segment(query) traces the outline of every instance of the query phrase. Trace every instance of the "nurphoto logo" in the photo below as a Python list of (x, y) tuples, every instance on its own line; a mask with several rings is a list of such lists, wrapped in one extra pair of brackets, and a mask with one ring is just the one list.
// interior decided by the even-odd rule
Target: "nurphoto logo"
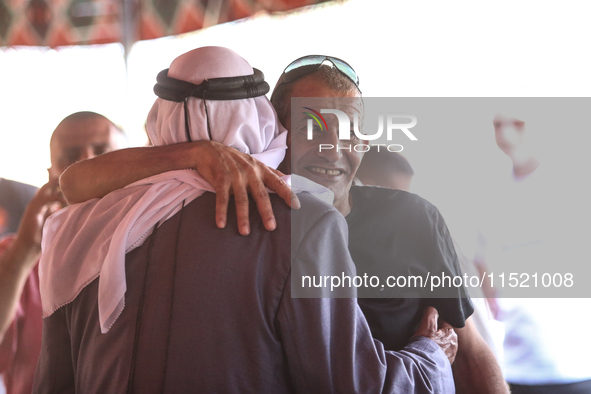
[[(317, 124), (323, 132), (328, 130), (327, 122), (321, 114), (332, 114), (336, 116), (338, 121), (338, 138), (342, 141), (347, 141), (344, 146), (329, 144), (319, 144), (319, 151), (330, 149), (344, 150), (360, 152), (366, 152), (370, 150), (370, 146), (377, 146), (379, 151), (381, 146), (385, 146), (390, 152), (399, 152), (403, 150), (403, 146), (399, 144), (370, 144), (364, 143), (354, 144), (355, 141), (363, 141), (365, 142), (374, 141), (383, 136), (385, 128), (387, 141), (392, 141), (395, 135), (395, 131), (401, 131), (409, 140), (414, 141), (418, 140), (414, 134), (409, 130), (417, 125), (417, 116), (409, 114), (391, 114), (378, 116), (378, 129), (376, 133), (372, 134), (362, 134), (359, 125), (359, 116), (357, 112), (353, 116), (353, 126), (351, 129), (351, 121), (349, 117), (345, 112), (335, 109), (321, 109), (320, 112), (308, 107), (301, 107), (307, 111), (303, 113), (311, 118), (307, 120), (307, 139), (312, 141), (314, 125)], [(351, 132), (352, 129), (354, 137)]]

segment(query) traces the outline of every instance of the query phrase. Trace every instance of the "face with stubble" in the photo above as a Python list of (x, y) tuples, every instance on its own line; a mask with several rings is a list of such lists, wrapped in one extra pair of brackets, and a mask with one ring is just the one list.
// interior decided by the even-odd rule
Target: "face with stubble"
[[(351, 129), (351, 140), (339, 140), (339, 128), (337, 116), (330, 114), (325, 115), (326, 126), (322, 128), (314, 122), (313, 127), (313, 137), (310, 141), (307, 137), (307, 116), (303, 113), (292, 119), (291, 112), (286, 119), (285, 125), (290, 133), (288, 140), (288, 149), (286, 157), (287, 171), (307, 178), (330, 189), (335, 195), (334, 205), (344, 216), (350, 212), (351, 206), (349, 198), (349, 191), (362, 158), (363, 154), (352, 149), (351, 145), (362, 143), (354, 134)], [(346, 113), (352, 121), (355, 113), (361, 114), (361, 100), (343, 100), (342, 97), (359, 98), (360, 94), (356, 91), (345, 93), (336, 92), (320, 81), (312, 77), (305, 77), (295, 83), (291, 93), (291, 97), (307, 97), (306, 106), (317, 111), (328, 108), (337, 109)], [(333, 145), (332, 149), (319, 149), (320, 144)]]

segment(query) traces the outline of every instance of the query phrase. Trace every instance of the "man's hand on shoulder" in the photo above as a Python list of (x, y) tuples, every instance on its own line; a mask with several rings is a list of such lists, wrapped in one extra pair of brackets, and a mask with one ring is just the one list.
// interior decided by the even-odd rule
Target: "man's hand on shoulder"
[(284, 174), (267, 166), (249, 155), (242, 153), (235, 149), (213, 141), (203, 141), (196, 146), (194, 158), (198, 172), (216, 190), (216, 222), (219, 228), (225, 228), (230, 194), (234, 194), (239, 231), (243, 235), (248, 235), (250, 231), (249, 218), (249, 205), (248, 194), (252, 196), (256, 203), (266, 229), (272, 232), (276, 227), (276, 223), (268, 193), (267, 188), (275, 192), (291, 207), (295, 209), (299, 208), (299, 201), (287, 183), (281, 179)]
[(427, 307), (424, 312), (423, 317), (419, 326), (413, 337), (420, 336), (426, 337), (436, 342), (444, 352), (451, 364), (454, 362), (458, 349), (458, 338), (452, 326), (447, 323), (442, 321), (438, 322), (439, 315), (436, 309), (432, 307)]
[[(125, 149), (111, 152), (73, 164), (65, 170), (60, 179), (62, 190), (70, 203), (79, 203), (94, 198), (101, 198), (113, 191), (145, 178), (170, 171), (194, 168), (216, 190), (216, 222), (219, 228), (225, 227), (230, 194), (234, 194), (237, 210), (238, 225), (241, 234), (246, 235), (250, 232), (249, 219), (249, 193), (254, 198), (266, 229), (271, 231), (275, 229), (276, 224), (267, 188), (275, 192), (291, 207), (295, 209), (299, 208), (299, 201), (287, 183), (280, 178), (285, 174), (269, 167), (248, 155), (214, 141), (195, 141), (195, 142)], [(147, 163), (140, 166), (136, 163)]]

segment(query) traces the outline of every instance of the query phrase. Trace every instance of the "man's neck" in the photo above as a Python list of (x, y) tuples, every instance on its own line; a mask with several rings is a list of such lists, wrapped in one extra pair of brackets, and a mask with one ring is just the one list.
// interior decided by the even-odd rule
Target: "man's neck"
[(345, 199), (340, 201), (335, 201), (333, 205), (341, 214), (345, 217), (351, 212), (353, 204), (353, 200), (352, 195), (349, 191), (348, 196), (349, 197)]

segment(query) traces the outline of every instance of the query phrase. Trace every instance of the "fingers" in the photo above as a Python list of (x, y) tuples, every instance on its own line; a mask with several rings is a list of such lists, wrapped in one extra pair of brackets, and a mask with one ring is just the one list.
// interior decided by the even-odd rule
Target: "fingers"
[(232, 186), (234, 194), (238, 225), (239, 233), (245, 236), (250, 233), (249, 214), (249, 201), (247, 191), (243, 184), (242, 185), (239, 177), (237, 180), (232, 183)]
[(278, 170), (267, 168), (268, 171), (265, 172), (264, 182), (267, 187), (278, 195), (293, 209), (299, 209), (301, 205), (298, 198), (289, 185), (281, 178), (284, 174)]
[(285, 190), (281, 187), (281, 183), (285, 183), (265, 165), (250, 156), (241, 155), (235, 158), (236, 172), (233, 182), (233, 189), (236, 200), (237, 216), (239, 226), (239, 230), (242, 235), (246, 235), (249, 233), (248, 212), (249, 207), (248, 194), (249, 192), (255, 201), (259, 213), (266, 229), (272, 232), (276, 227), (276, 222), (268, 192), (264, 184), (275, 182), (276, 187), (285, 194)]
[(42, 210), (45, 205), (50, 204), (55, 205), (54, 203), (59, 204), (60, 208), (68, 204), (67, 203), (64, 197), (59, 188), (59, 184), (55, 182), (49, 182), (42, 186), (37, 193), (31, 202), (31, 209), (38, 211)]
[(239, 234), (246, 235), (250, 234), (249, 213), (249, 203), (248, 194), (250, 193), (255, 201), (266, 229), (269, 230), (274, 230), (276, 226), (276, 222), (273, 213), (269, 197), (264, 185), (254, 169), (252, 164), (235, 154), (232, 159), (227, 161), (226, 166), (216, 172), (215, 182), (213, 185), (216, 192), (216, 223), (219, 228), (224, 228), (227, 222), (227, 211), (231, 192), (234, 196)]
[(432, 307), (427, 307), (424, 311), (422, 319), (413, 337), (420, 336), (424, 336), (433, 340), (436, 335), (437, 331), (437, 327), (438, 313), (436, 309)]
[(197, 166), (199, 172), (214, 188), (216, 192), (216, 223), (219, 228), (224, 228), (227, 223), (227, 213), (230, 193), (234, 193), (238, 226), (240, 234), (245, 235), (250, 234), (249, 213), (249, 203), (248, 194), (252, 195), (266, 230), (273, 231), (277, 226), (267, 188), (274, 191), (290, 206), (295, 209), (299, 208), (300, 202), (286, 182), (281, 179), (282, 173), (268, 167), (254, 158), (231, 148), (214, 144), (201, 146), (200, 166)]
[(301, 205), (299, 200), (296, 194), (292, 191), (290, 193), (290, 200), (291, 202), (290, 207), (293, 209), (300, 209)]
[(216, 223), (218, 228), (225, 228), (227, 220), (227, 212), (229, 201), (229, 190), (226, 188), (215, 188), (216, 192)]
[[(253, 167), (253, 159), (246, 155), (240, 153), (233, 159), (231, 172), (232, 178), (232, 190), (234, 195), (239, 233), (244, 236), (250, 234), (249, 209), (249, 203), (248, 192), (251, 190), (258, 190), (256, 183), (258, 177)], [(251, 182), (253, 184), (253, 188), (248, 187)], [(265, 202), (260, 202), (263, 207)], [(270, 206), (270, 201), (266, 204)]]
[(238, 219), (238, 232), (242, 235), (246, 235), (250, 234), (250, 224), (248, 216), (248, 195), (244, 189), (237, 190), (234, 191), (234, 198), (236, 205), (236, 216)]
[(438, 330), (437, 322), (439, 317), (437, 310), (433, 307), (430, 306), (425, 309), (421, 322), (420, 327), (424, 327), (428, 332), (433, 333)]
[(63, 192), (59, 183), (60, 182), (58, 182), (55, 188), (56, 197), (56, 201), (58, 201), (63, 205), (61, 206), (65, 206), (69, 205), (69, 204)]
[(455, 361), (455, 357), (457, 353), (458, 347), (458, 339), (457, 334), (451, 325), (446, 322), (442, 320), (439, 323), (439, 328), (436, 334), (436, 339), (434, 339), (439, 345), (444, 352), (451, 365)]
[(267, 191), (264, 184), (257, 177), (251, 181), (251, 186), (250, 184), (249, 189), (256, 203), (258, 211), (263, 221), (265, 228), (269, 231), (275, 230), (276, 226), (276, 221), (274, 216), (272, 207), (268, 192)]
[(57, 182), (49, 182), (40, 188), (27, 207), (19, 225), (18, 233), (18, 237), (23, 245), (28, 249), (33, 250), (40, 248), (43, 226), (47, 218), (52, 214), (66, 205), (64, 199), (59, 190)]
[(56, 204), (52, 204), (55, 206), (57, 204), (61, 207), (59, 208), (62, 208), (68, 205), (68, 203), (60, 188), (58, 183), (56, 187), (51, 190), (51, 195), (48, 200), (56, 203)]
[(56, 202), (48, 204), (47, 208), (48, 210), (48, 215), (46, 216), (49, 216), (54, 213), (58, 211), (62, 208), (63, 208), (63, 204), (60, 202)]
[(436, 309), (432, 307), (429, 307), (425, 309), (420, 325), (414, 336), (424, 336), (436, 342), (442, 350), (448, 359), (450, 363), (454, 362), (458, 347), (457, 335), (453, 327), (446, 322), (442, 320), (438, 327), (438, 313)]
[(448, 342), (449, 344), (453, 346), (457, 345), (457, 335), (455, 331), (452, 326), (447, 323), (443, 323), (439, 328), (438, 333), (440, 336), (442, 341)]
[(42, 227), (48, 217), (62, 208), (63, 208), (63, 206), (61, 202), (53, 201), (55, 202), (50, 202), (42, 206), (39, 212), (38, 213), (40, 220), (40, 226), (39, 231), (42, 231)]

